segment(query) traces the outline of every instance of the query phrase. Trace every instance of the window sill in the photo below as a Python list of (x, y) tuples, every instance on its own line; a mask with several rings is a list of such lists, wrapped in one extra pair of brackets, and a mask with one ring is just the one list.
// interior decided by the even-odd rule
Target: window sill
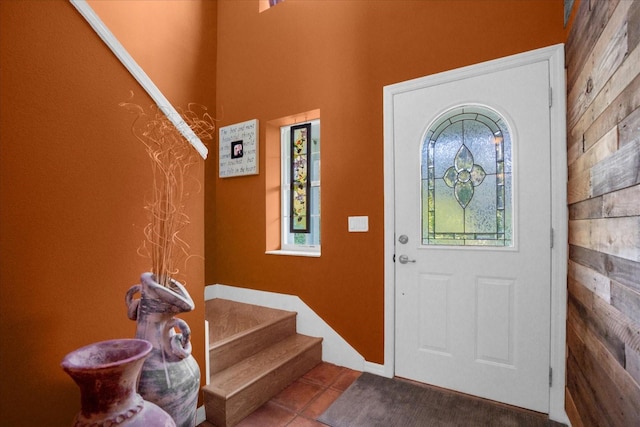
[(266, 251), (265, 254), (272, 255), (283, 255), (292, 256), (313, 257), (320, 257), (322, 253), (318, 252), (304, 251), (281, 250), (280, 250), (274, 250), (270, 251)]

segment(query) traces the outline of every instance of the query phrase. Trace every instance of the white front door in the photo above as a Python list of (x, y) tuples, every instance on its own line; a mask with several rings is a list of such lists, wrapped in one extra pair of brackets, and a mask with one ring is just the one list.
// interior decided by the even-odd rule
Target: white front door
[(500, 64), (497, 69), (473, 71), (448, 79), (446, 73), (417, 80), (407, 85), (407, 90), (395, 92), (392, 104), (395, 183), (395, 375), (541, 412), (549, 413), (551, 262), (551, 188), (549, 63), (542, 60), (534, 63)]

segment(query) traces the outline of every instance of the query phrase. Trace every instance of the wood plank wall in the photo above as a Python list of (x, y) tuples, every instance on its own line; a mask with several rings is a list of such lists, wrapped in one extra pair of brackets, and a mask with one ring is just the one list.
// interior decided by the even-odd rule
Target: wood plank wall
[(569, 233), (566, 409), (573, 426), (640, 426), (640, 49), (640, 0), (581, 0), (566, 46), (567, 86), (567, 122)]

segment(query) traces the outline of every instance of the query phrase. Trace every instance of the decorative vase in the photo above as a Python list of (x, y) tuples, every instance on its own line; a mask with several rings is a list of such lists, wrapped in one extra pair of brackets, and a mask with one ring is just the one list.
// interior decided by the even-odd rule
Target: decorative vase
[(81, 389), (81, 411), (77, 414), (73, 423), (73, 427), (116, 427), (145, 427), (150, 426), (175, 427), (175, 423), (169, 414), (156, 405), (143, 399), (136, 391), (136, 385), (143, 362), (152, 349), (151, 342), (137, 339), (117, 339), (91, 344), (71, 352), (64, 357), (61, 365)]
[[(151, 353), (144, 362), (138, 387), (138, 391), (143, 398), (154, 403), (171, 415), (178, 427), (195, 427), (197, 404), (200, 385), (200, 368), (191, 353), (190, 330), (186, 322), (173, 316), (179, 313), (188, 312), (194, 309), (194, 303), (184, 286), (175, 280), (171, 280), (171, 287), (165, 287), (157, 283), (152, 273), (144, 273), (141, 277), (141, 283), (130, 288), (126, 295), (129, 318), (137, 322), (135, 338), (151, 341), (153, 348)], [(141, 298), (133, 298), (138, 292)]]

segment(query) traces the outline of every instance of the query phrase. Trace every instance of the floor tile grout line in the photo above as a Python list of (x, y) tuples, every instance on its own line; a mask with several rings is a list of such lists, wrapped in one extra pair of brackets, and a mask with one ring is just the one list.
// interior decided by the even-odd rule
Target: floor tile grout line
[(273, 398), (268, 401), (273, 404), (297, 416), (300, 416), (307, 419), (311, 419), (303, 414), (305, 410), (323, 394), (329, 389), (327, 386), (322, 386), (317, 383), (309, 383), (307, 384), (317, 385), (321, 387), (316, 395), (312, 398), (302, 407), (298, 410), (285, 406), (284, 404), (277, 401)]
[[(319, 399), (328, 389), (328, 386), (323, 385), (321, 391), (314, 396), (301, 410), (299, 414), (302, 415), (307, 408), (313, 403)], [(306, 417), (305, 417), (305, 418), (309, 419)]]
[(320, 386), (320, 391), (302, 407), (297, 412), (289, 409), (289, 412), (293, 412), (295, 416), (287, 425), (287, 426), (294, 422), (297, 417), (299, 417), (324, 425), (326, 425), (319, 422), (317, 418), (311, 418), (305, 414), (306, 409), (307, 409), (329, 390), (342, 394), (345, 391), (331, 387), (347, 372), (343, 369), (341, 369), (339, 374), (334, 377), (328, 384), (320, 381), (313, 380), (312, 378), (303, 376), (298, 381), (313, 385)]
[[(304, 411), (323, 394), (330, 388), (326, 386), (323, 386), (320, 392), (315, 395), (308, 403), (299, 410), (301, 411), (296, 411), (290, 408), (286, 407), (272, 399), (269, 401), (273, 404), (294, 415), (294, 416), (290, 421), (286, 423), (284, 427), (291, 425), (298, 417), (304, 418), (304, 419), (318, 423), (324, 426), (325, 424), (319, 422), (317, 418), (311, 418), (305, 415), (304, 416)], [(314, 385), (318, 385), (316, 382)]]

